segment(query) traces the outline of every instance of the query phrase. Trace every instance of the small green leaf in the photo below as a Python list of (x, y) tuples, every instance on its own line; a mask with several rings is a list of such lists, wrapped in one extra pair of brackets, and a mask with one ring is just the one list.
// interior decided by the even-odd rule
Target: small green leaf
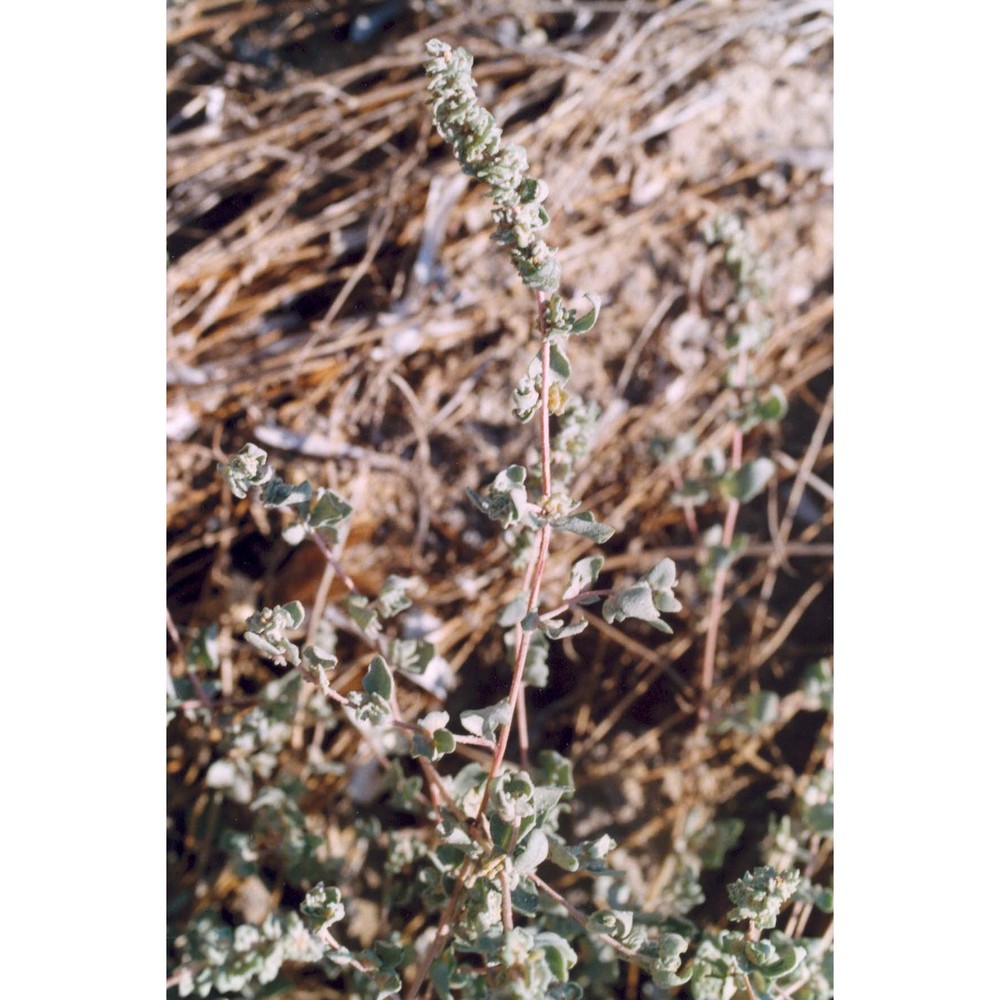
[(511, 895), (512, 906), (515, 911), (529, 917), (533, 917), (538, 913), (539, 905), (539, 897), (532, 882), (528, 880), (520, 880), (513, 889)]
[(338, 661), (336, 655), (319, 649), (312, 645), (308, 645), (303, 648), (302, 652), (303, 668), (309, 679), (326, 690), (329, 685), (327, 674), (336, 668)]
[(813, 884), (809, 879), (805, 878), (793, 897), (798, 901), (806, 902), (817, 907), (824, 913), (833, 913), (834, 898), (832, 889), (818, 884)]
[(582, 869), (599, 875), (618, 874), (615, 870), (608, 867), (606, 857), (608, 853), (617, 847), (616, 841), (605, 833), (595, 840), (582, 842), (569, 848), (570, 852), (575, 855)]
[(449, 719), (449, 713), (445, 711), (431, 711), (418, 720), (418, 724), (428, 732), (432, 733), (447, 726)]
[(629, 910), (620, 910), (608, 908), (590, 914), (587, 920), (587, 929), (593, 934), (606, 934), (620, 941), (629, 935), (632, 929), (634, 918), (633, 912)]
[(380, 656), (376, 656), (371, 663), (365, 677), (362, 682), (365, 691), (372, 695), (378, 695), (387, 702), (391, 700), (393, 689), (393, 679), (385, 660)]
[(665, 933), (659, 938), (657, 957), (652, 969), (654, 985), (664, 989), (682, 985), (690, 979), (692, 974), (690, 971), (683, 975), (678, 975), (678, 971), (682, 962), (681, 955), (688, 947), (688, 941), (680, 935), (672, 933)]
[(830, 800), (810, 806), (804, 810), (802, 819), (807, 826), (816, 833), (826, 837), (832, 836), (834, 828), (833, 811), (833, 804)]
[(296, 667), (301, 662), (298, 648), (285, 634), (286, 629), (297, 628), (304, 620), (305, 614), (304, 609), (300, 602), (296, 601), (285, 605), (260, 610), (247, 618), (247, 630), (243, 637), (249, 644), (282, 667), (288, 662)]
[(381, 623), (377, 609), (368, 602), (367, 598), (359, 594), (351, 594), (348, 598), (346, 604), (348, 613), (361, 630), (365, 637), (371, 640), (376, 639), (381, 631)]
[(188, 665), (200, 671), (211, 672), (217, 671), (220, 665), (218, 643), (219, 626), (213, 623), (199, 630), (197, 637), (191, 644), (187, 653), (187, 661)]
[(549, 834), (549, 859), (565, 871), (574, 872), (578, 871), (580, 867), (580, 862), (563, 841), (554, 834)]
[(528, 372), (518, 380), (513, 396), (515, 405), (513, 411), (515, 417), (522, 423), (531, 419), (540, 404), (541, 364), (540, 358), (537, 354), (529, 365)]
[(274, 478), (265, 486), (260, 495), (261, 503), (268, 508), (277, 508), (293, 506), (306, 503), (312, 498), (312, 488), (309, 482), (305, 481), (296, 485), (289, 484), (278, 478)]
[(553, 376), (559, 384), (565, 385), (571, 376), (571, 366), (569, 360), (556, 343), (552, 342), (550, 345), (550, 369)]
[(710, 590), (718, 573), (730, 566), (745, 552), (749, 543), (749, 536), (743, 533), (735, 534), (729, 547), (722, 545), (723, 527), (720, 523), (704, 529), (702, 539), (706, 547), (704, 557), (699, 559), (702, 565), (699, 575), (700, 582), (706, 590)]
[(772, 691), (764, 690), (757, 690), (750, 694), (746, 700), (745, 711), (747, 722), (752, 732), (777, 721), (780, 714), (780, 698), (778, 694)]
[(288, 615), (288, 627), (295, 629), (299, 628), (303, 623), (305, 619), (305, 612), (304, 607), (300, 601), (293, 601), (282, 606), (282, 610)]
[(768, 396), (761, 400), (759, 406), (759, 413), (762, 420), (769, 421), (777, 421), (782, 419), (787, 415), (788, 409), (787, 397), (781, 387), (777, 385), (771, 385), (768, 390)]
[(547, 966), (559, 982), (567, 982), (569, 971), (577, 962), (576, 954), (565, 938), (551, 931), (543, 931), (535, 934), (535, 947), (543, 949)]
[(434, 732), (433, 741), (434, 747), (438, 754), (443, 755), (454, 752), (456, 748), (456, 741), (454, 735), (449, 731), (445, 729), (441, 729)]
[(654, 592), (673, 590), (677, 580), (676, 566), (672, 559), (666, 558), (659, 562), (645, 574), (644, 579), (648, 580)]
[(538, 263), (515, 249), (512, 253), (513, 260), (525, 284), (531, 289), (546, 292), (552, 292), (558, 289), (561, 275), (558, 262), (554, 255), (554, 251), (549, 251), (550, 255)]
[(377, 989), (375, 1000), (386, 1000), (399, 992), (402, 988), (402, 984), (397, 973), (393, 971), (380, 971), (374, 974), (374, 983)]
[(338, 539), (338, 530), (337, 526), (353, 513), (353, 507), (336, 493), (327, 489), (319, 489), (317, 501), (310, 512), (308, 520), (310, 527), (314, 530), (323, 532), (329, 535), (334, 539)]
[(691, 479), (685, 479), (681, 489), (671, 494), (670, 502), (676, 506), (693, 505), (697, 506), (703, 504), (709, 500), (711, 494), (709, 485), (706, 481)]
[(451, 971), (454, 963), (453, 958), (450, 964), (441, 958), (437, 958), (431, 965), (429, 972), (429, 978), (438, 1000), (452, 1000), (452, 994), (450, 988)]
[(587, 292), (583, 296), (590, 301), (592, 306), (591, 310), (573, 322), (571, 328), (571, 334), (582, 334), (590, 331), (596, 323), (600, 311), (601, 303), (600, 297), (595, 294)]
[(794, 946), (784, 935), (775, 934), (772, 939), (762, 939), (758, 941), (746, 940), (744, 947), (745, 958), (760, 972), (769, 979), (775, 979), (786, 976), (793, 971), (805, 957), (806, 949)]
[(417, 732), (413, 734), (413, 755), (429, 758), (433, 762), (439, 761), (443, 756), (454, 751), (456, 747), (454, 735), (445, 728), (448, 722), (449, 716), (447, 712), (438, 711), (429, 713), (420, 719), (418, 724), (424, 732)]
[(828, 712), (832, 711), (833, 683), (832, 663), (828, 658), (809, 664), (803, 675), (802, 689), (807, 701), (806, 708), (811, 711), (822, 709)]
[(673, 631), (660, 617), (660, 612), (655, 603), (652, 588), (647, 580), (642, 579), (632, 586), (620, 591), (616, 591), (606, 599), (602, 607), (602, 617), (611, 624), (629, 618), (636, 618), (646, 622), (658, 630), (670, 635)]
[(734, 473), (730, 473), (722, 477), (720, 484), (720, 490), (723, 496), (738, 500), (741, 503), (746, 503), (758, 496), (766, 487), (768, 482), (772, 477), (775, 471), (775, 464), (769, 458), (758, 458), (747, 463)]

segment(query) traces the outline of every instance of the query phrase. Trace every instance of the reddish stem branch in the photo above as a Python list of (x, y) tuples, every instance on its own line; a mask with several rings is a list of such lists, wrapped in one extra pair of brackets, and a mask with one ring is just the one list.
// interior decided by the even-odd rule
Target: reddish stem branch
[[(587, 916), (536, 874), (532, 873), (528, 876), (536, 885), (540, 889), (563, 906), (573, 920), (589, 931)], [(607, 934), (596, 934), (595, 937), (611, 946), (630, 962), (636, 963), (645, 968), (649, 963), (644, 957)]]
[(318, 531), (308, 528), (308, 536), (317, 546), (333, 569), (346, 585), (352, 593), (356, 593), (357, 589), (355, 584), (351, 577), (345, 571), (333, 551), (327, 544)]
[(542, 372), (541, 377), (540, 436), (541, 448), (542, 486), (543, 503), (551, 494), (551, 482), (549, 424), (550, 349), (545, 322), (545, 299), (541, 292), (535, 292), (539, 316), (538, 320), (540, 333), (542, 338), (541, 357)]
[[(716, 571), (712, 590), (701, 677), (701, 699), (700, 718), (705, 719), (708, 713), (708, 698), (713, 685), (718, 636), (721, 620), (722, 604), (728, 573), (728, 565), (724, 564)], [(724, 549), (732, 545), (740, 505), (739, 500), (733, 498), (728, 501), (721, 545)], [(742, 464), (743, 442), (743, 431), (737, 423), (733, 437), (730, 466), (732, 471), (737, 471)], [(740, 350), (732, 387), (738, 392), (744, 387), (747, 375), (748, 359), (746, 350)]]
[[(539, 330), (541, 338), (540, 433), (542, 488), (542, 504), (543, 510), (551, 493), (551, 456), (549, 426), (550, 346), (546, 338), (545, 299), (541, 292), (536, 292)], [(522, 681), (530, 642), (530, 634), (519, 629), (514, 672), (507, 700), (513, 717), (517, 713), (522, 766), (526, 768), (528, 743), (526, 713), (523, 703)], [(529, 594), (528, 606), (529, 612), (537, 607), (551, 536), (551, 526), (545, 522), (541, 527)], [(498, 774), (506, 752), (511, 726), (508, 724), (499, 728), (496, 748), (477, 816), (477, 822), (482, 818), (487, 800), (489, 784)]]
[(428, 974), (431, 965), (441, 951), (445, 938), (450, 932), (465, 892), (464, 883), (473, 864), (471, 858), (466, 857), (457, 877), (456, 885), (448, 904), (442, 913), (435, 935), (419, 967), (415, 978), (405, 994), (405, 1000), (415, 1000)]
[[(541, 292), (536, 292), (542, 363), (541, 383), (540, 432), (543, 506), (551, 494), (551, 456), (549, 428), (550, 345), (546, 338), (545, 299)], [(431, 965), (440, 952), (457, 914), (465, 893), (465, 881), (472, 863), (467, 857), (460, 871), (456, 885), (448, 904), (441, 916), (435, 936), (418, 969), (417, 975), (406, 994), (406, 1000), (415, 1000), (423, 985)], [(514, 670), (507, 700), (513, 717), (517, 714), (521, 764), (526, 767), (528, 746), (526, 713), (524, 708), (522, 683), (530, 641), (530, 634), (519, 628)], [(530, 577), (528, 609), (532, 610), (537, 606), (551, 537), (551, 526), (544, 522), (538, 536), (538, 547)], [(473, 828), (483, 822), (490, 784), (499, 772), (508, 746), (512, 722), (498, 729), (496, 746)]]

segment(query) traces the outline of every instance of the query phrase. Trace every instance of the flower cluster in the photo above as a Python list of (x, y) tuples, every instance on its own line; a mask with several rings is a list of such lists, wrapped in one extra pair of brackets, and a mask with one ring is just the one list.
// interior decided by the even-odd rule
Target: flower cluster
[(463, 48), (454, 49), (438, 39), (431, 39), (426, 46), (428, 57), (425, 66), (432, 95), (431, 105), (437, 130), (453, 149), (465, 173), (489, 184), (496, 230), (494, 239), (510, 248), (511, 257), (525, 284), (533, 290), (554, 292), (559, 286), (560, 270), (555, 253), (536, 233), (548, 225), (549, 217), (542, 204), (547, 195), (547, 184), (529, 175), (526, 151), (517, 144), (503, 141), (501, 130), (492, 114), (478, 103), (475, 93), (476, 84), (471, 74), (473, 57)]

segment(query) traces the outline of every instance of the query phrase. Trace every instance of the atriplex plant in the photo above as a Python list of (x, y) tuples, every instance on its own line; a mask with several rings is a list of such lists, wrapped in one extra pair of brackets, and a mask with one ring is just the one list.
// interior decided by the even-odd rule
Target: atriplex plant
[[(549, 642), (578, 634), (589, 624), (575, 609), (599, 603), (606, 622), (638, 619), (667, 634), (672, 631), (662, 616), (678, 611), (676, 566), (664, 558), (633, 583), (613, 588), (597, 586), (605, 560), (596, 554), (575, 561), (556, 607), (542, 607), (543, 581), (554, 531), (573, 533), (601, 545), (614, 533), (568, 493), (574, 466), (587, 451), (597, 409), (569, 391), (569, 344), (592, 329), (598, 317), (599, 299), (581, 316), (559, 296), (560, 269), (555, 253), (538, 234), (547, 224), (545, 183), (529, 175), (525, 149), (504, 140), (495, 119), (477, 103), (469, 53), (432, 39), (426, 63), (434, 122), (466, 172), (489, 186), (497, 242), (504, 245), (537, 306), (538, 350), (513, 391), (513, 416), (538, 427), (539, 458), (533, 466), (510, 465), (481, 493), (468, 491), (475, 508), (502, 527), (522, 576), (519, 593), (499, 614), (512, 668), (506, 697), (496, 704), (460, 713), (457, 728), (446, 711), (432, 711), (414, 721), (403, 717), (396, 692), (401, 679), (423, 678), (438, 654), (432, 643), (390, 623), (411, 606), (410, 581), (390, 576), (374, 600), (361, 594), (339, 564), (353, 506), (329, 489), (283, 482), (261, 448), (249, 443), (222, 471), (238, 499), (257, 489), (261, 505), (290, 515), (285, 540), (315, 543), (348, 589), (342, 622), (374, 652), (360, 690), (340, 690), (335, 634), (327, 621), (313, 619), (305, 644), (296, 638), (308, 615), (299, 601), (257, 611), (247, 620), (246, 641), (275, 664), (293, 668), (232, 726), (228, 754), (211, 765), (206, 780), (262, 816), (263, 829), (279, 831), (289, 879), (300, 889), (300, 909), (233, 929), (204, 913), (184, 933), (184, 961), (173, 977), (183, 996), (233, 992), (252, 997), (276, 977), (284, 960), (318, 962), (347, 995), (368, 998), (550, 998), (606, 995), (622, 959), (646, 970), (650, 997), (686, 983), (696, 1000), (735, 997), (831, 997), (826, 947), (774, 931), (778, 913), (792, 899), (828, 908), (828, 894), (791, 867), (760, 866), (729, 887), (733, 921), (748, 921), (748, 930), (703, 935), (677, 904), (672, 914), (642, 911), (607, 858), (617, 845), (608, 835), (572, 845), (558, 831), (574, 791), (570, 761), (549, 748), (531, 755), (523, 689), (547, 685)], [(392, 877), (384, 902), (393, 930), (367, 948), (353, 949), (330, 929), (346, 916), (350, 903), (335, 884), (341, 865), (322, 856), (320, 839), (307, 829), (291, 782), (279, 781), (278, 754), (288, 745), (302, 678), (314, 687), (308, 707), (328, 720), (333, 706), (373, 749), (396, 808), (414, 815), (419, 825), (386, 833), (386, 870)], [(587, 913), (566, 899), (541, 871), (545, 863), (595, 878), (594, 903)], [(703, 827), (687, 871), (718, 866), (740, 830)], [(213, 630), (205, 629), (187, 655), (193, 677), (218, 667)], [(743, 473), (738, 461), (725, 487), (736, 504), (757, 492), (766, 468)], [(253, 871), (257, 853), (251, 837), (230, 831), (224, 845), (237, 869)], [(191, 702), (175, 697), (175, 710), (202, 712), (214, 693), (205, 679)], [(789, 826), (774, 857), (797, 861), (795, 835)], [(479, 761), (452, 768), (452, 760), (468, 749), (486, 751)], [(763, 405), (762, 419), (780, 417), (781, 397)], [(517, 726), (518, 766), (507, 760), (508, 742)], [(824, 814), (802, 836), (829, 831)], [(374, 818), (363, 830), (369, 841), (382, 835)], [(729, 518), (720, 546), (734, 546)], [(271, 782), (258, 794), (257, 778)]]

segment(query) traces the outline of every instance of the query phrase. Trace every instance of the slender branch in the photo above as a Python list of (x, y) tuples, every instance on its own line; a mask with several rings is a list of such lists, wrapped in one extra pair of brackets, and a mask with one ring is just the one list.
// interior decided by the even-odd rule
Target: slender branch
[(551, 467), (549, 409), (550, 363), (550, 344), (546, 338), (545, 297), (540, 290), (536, 295), (539, 330), (542, 339), (541, 356), (541, 405), (539, 409), (540, 419), (541, 466), (542, 476), (542, 492), (543, 502), (551, 496)]
[[(713, 685), (718, 636), (722, 613), (722, 605), (728, 573), (728, 565), (724, 564), (717, 569), (713, 582), (701, 677), (701, 705), (699, 714), (703, 721), (708, 716), (708, 698)], [(739, 499), (731, 498), (728, 502), (721, 544), (724, 549), (732, 546), (740, 504)], [(730, 467), (735, 473), (742, 465), (743, 441), (743, 432), (738, 422), (734, 430), (731, 454)], [(748, 363), (747, 350), (740, 349), (732, 387), (738, 391), (743, 388), (746, 382)]]
[(585, 591), (567, 600), (562, 604), (554, 609), (539, 616), (539, 621), (548, 621), (586, 600), (607, 596), (614, 592), (613, 588), (606, 588), (602, 589)]
[(333, 551), (319, 533), (307, 525), (307, 535), (318, 547), (328, 562), (352, 593), (357, 593), (357, 589), (353, 580), (346, 572)]
[(502, 922), (505, 931), (509, 932), (513, 930), (513, 917), (510, 881), (507, 873), (505, 869), (501, 869), (499, 873), (499, 878), (501, 883), (502, 901)]
[(465, 881), (473, 864), (471, 857), (466, 857), (458, 874), (456, 885), (448, 904), (442, 912), (435, 935), (425, 954), (414, 979), (407, 991), (404, 1000), (415, 1000), (425, 982), (431, 965), (440, 953), (444, 942), (451, 929), (465, 894)]
[[(545, 298), (541, 292), (536, 292), (542, 361), (541, 408), (540, 429), (543, 502), (551, 495), (551, 455), (548, 430), (550, 362), (549, 345), (546, 339)], [(406, 1000), (415, 1000), (422, 987), (431, 965), (443, 946), (444, 940), (456, 916), (465, 892), (465, 881), (472, 861), (466, 859), (447, 907), (443, 912), (434, 938), (418, 970), (417, 976), (406, 995)], [(522, 763), (527, 763), (527, 728), (523, 702), (522, 682), (530, 643), (530, 633), (519, 629), (514, 671), (507, 699), (513, 718), (517, 713)], [(497, 734), (497, 742), (473, 827), (486, 826), (484, 819), (490, 784), (500, 771), (511, 733), (511, 722), (500, 727)], [(551, 538), (551, 526), (545, 522), (539, 532), (537, 550), (531, 574), (528, 607), (533, 610), (537, 605)]]
[[(532, 873), (528, 876), (536, 885), (540, 889), (563, 906), (573, 920), (589, 931), (587, 916), (536, 874)], [(647, 958), (606, 934), (597, 934), (593, 936), (611, 946), (630, 962), (634, 962), (645, 968), (648, 964)]]
[[(539, 331), (542, 342), (541, 353), (542, 370), (541, 377), (540, 435), (542, 486), (542, 506), (551, 494), (551, 456), (549, 434), (550, 345), (546, 338), (545, 299), (541, 292), (536, 292)], [(533, 611), (537, 606), (551, 538), (551, 526), (546, 522), (541, 527), (529, 594), (528, 608)], [(522, 683), (530, 641), (530, 634), (520, 629), (513, 677), (507, 699), (513, 715), (518, 709), (519, 700), (523, 700)], [(504, 758), (510, 735), (510, 724), (499, 727), (496, 747), (477, 816), (477, 822), (482, 818), (487, 800), (489, 785), (498, 774)], [(527, 765), (527, 733), (526, 714), (522, 709), (518, 714), (522, 762)]]

